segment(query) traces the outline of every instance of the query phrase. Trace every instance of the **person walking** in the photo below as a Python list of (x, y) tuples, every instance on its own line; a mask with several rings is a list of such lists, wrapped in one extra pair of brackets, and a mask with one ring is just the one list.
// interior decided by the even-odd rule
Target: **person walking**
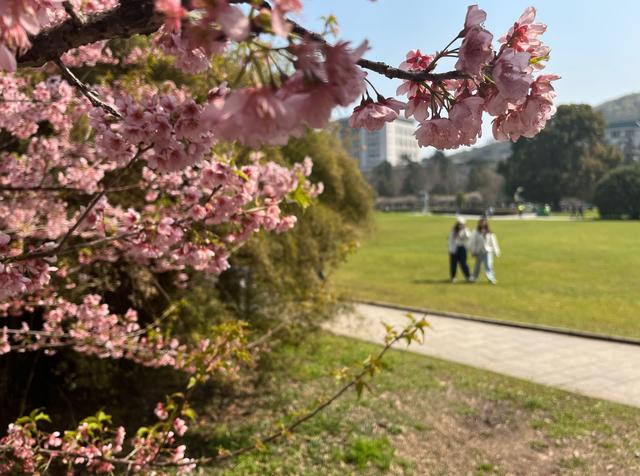
[(467, 246), (471, 234), (467, 227), (464, 218), (458, 217), (454, 226), (448, 237), (448, 248), (450, 260), (450, 278), (452, 283), (456, 282), (456, 274), (459, 265), (467, 281), (471, 279), (469, 268), (467, 262)]
[(488, 281), (492, 284), (498, 284), (494, 274), (493, 263), (493, 259), (494, 255), (500, 257), (500, 250), (496, 235), (491, 232), (487, 218), (482, 218), (478, 221), (477, 228), (470, 237), (469, 244), (469, 249), (476, 260), (472, 280), (476, 281), (479, 277), (481, 265), (484, 265), (485, 271)]

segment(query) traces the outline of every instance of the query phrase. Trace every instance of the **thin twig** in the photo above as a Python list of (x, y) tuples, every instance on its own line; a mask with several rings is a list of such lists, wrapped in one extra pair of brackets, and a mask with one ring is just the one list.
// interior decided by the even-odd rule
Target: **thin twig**
[[(73, 234), (92, 210), (98, 202), (107, 193), (108, 185), (103, 190), (95, 195), (94, 196), (78, 219), (57, 244), (54, 251), (59, 251), (65, 243)], [(140, 147), (134, 156), (126, 166), (119, 170), (117, 174), (112, 179), (111, 181), (114, 185), (124, 173), (127, 170), (131, 167), (144, 151), (149, 150)]]
[(71, 19), (73, 23), (76, 27), (81, 27), (84, 23), (84, 19), (80, 16), (81, 14), (75, 11), (75, 10), (69, 1), (65, 0), (62, 3), (64, 9), (67, 14)]
[(84, 83), (64, 64), (60, 58), (54, 59), (54, 61), (61, 71), (63, 77), (77, 88), (91, 103), (95, 107), (99, 107), (111, 114), (119, 119), (122, 119), (122, 115), (113, 106), (102, 101), (95, 92), (90, 89), (88, 85)]
[(286, 321), (284, 321), (270, 329), (263, 335), (259, 338), (247, 344), (246, 349), (250, 349), (261, 345), (273, 337), (273, 335), (278, 333), (290, 323)]

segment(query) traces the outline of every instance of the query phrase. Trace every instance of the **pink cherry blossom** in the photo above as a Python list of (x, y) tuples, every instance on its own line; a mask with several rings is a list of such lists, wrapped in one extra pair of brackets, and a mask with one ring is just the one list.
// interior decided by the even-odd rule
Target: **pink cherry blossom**
[(463, 34), (467, 34), (471, 29), (478, 27), (485, 21), (487, 16), (486, 12), (478, 7), (478, 5), (472, 5), (468, 7), (464, 25)]
[(444, 149), (457, 148), (459, 145), (460, 131), (456, 125), (449, 119), (443, 118), (437, 118), (425, 121), (420, 124), (415, 133), (419, 146), (423, 147), (427, 147), (431, 146), (437, 149)]
[(216, 9), (210, 10), (220, 24), (223, 31), (227, 37), (235, 41), (242, 41), (249, 35), (249, 21), (245, 14), (238, 8), (228, 4), (227, 0), (217, 0), (215, 8)]
[(485, 108), (488, 113), (493, 116), (497, 116), (506, 112), (509, 106), (509, 101), (503, 96), (499, 92), (497, 88), (493, 85), (487, 85), (481, 90), (481, 94), (485, 99)]
[(182, 6), (180, 0), (155, 0), (155, 8), (164, 15), (165, 19), (164, 25), (166, 30), (170, 32), (181, 30), (181, 20), (186, 16), (186, 11)]
[(271, 11), (271, 18), (272, 28), (275, 34), (285, 38), (291, 29), (291, 26), (286, 23), (285, 14), (289, 12), (298, 12), (302, 11), (302, 4), (301, 0), (274, 0), (274, 5)]
[(406, 105), (394, 99), (387, 99), (379, 96), (378, 101), (374, 102), (371, 98), (362, 101), (360, 105), (355, 108), (349, 122), (350, 127), (357, 128), (362, 127), (369, 131), (374, 131), (383, 127), (385, 122), (391, 122), (397, 118), (400, 110), (405, 108)]
[(530, 86), (533, 81), (532, 69), (529, 65), (530, 54), (526, 52), (519, 52), (511, 48), (506, 48), (499, 56), (493, 68), (492, 74), (497, 88), (500, 95), (511, 103), (518, 104), (524, 101), (527, 95)]
[(424, 122), (429, 116), (429, 112), (431, 100), (431, 95), (427, 92), (418, 92), (408, 100), (405, 111), (405, 116), (407, 119), (413, 116), (417, 122)]
[(482, 69), (493, 57), (492, 44), (493, 35), (482, 28), (476, 26), (468, 30), (460, 47), (459, 58), (455, 66), (457, 70), (462, 71), (473, 77), (477, 77), (481, 75)]
[(165, 406), (162, 402), (158, 402), (154, 410), (154, 413), (159, 420), (166, 420), (168, 417), (168, 413), (165, 408)]
[(365, 73), (356, 63), (368, 48), (368, 43), (365, 41), (354, 50), (351, 50), (348, 42), (340, 42), (333, 46), (326, 46), (324, 49), (328, 82), (332, 96), (336, 105), (347, 106), (362, 94), (364, 87), (364, 83)]
[(405, 61), (402, 62), (399, 66), (399, 68), (408, 71), (419, 71), (424, 70), (430, 65), (434, 58), (434, 55), (423, 55), (419, 49), (415, 50), (410, 50), (406, 55)]
[(173, 427), (175, 430), (177, 435), (179, 436), (183, 436), (186, 432), (188, 428), (184, 420), (180, 418), (176, 418), (173, 423)]
[(552, 117), (555, 112), (555, 107), (553, 102), (555, 98), (555, 93), (551, 82), (560, 78), (556, 75), (544, 75), (537, 78), (532, 86), (531, 91), (526, 100), (522, 105), (516, 107), (505, 114), (498, 116), (493, 123), (493, 129), (494, 137), (499, 140), (509, 140), (516, 141), (522, 136), (531, 138), (540, 132), (544, 127), (547, 121)]
[(482, 128), (482, 116), (484, 105), (484, 99), (478, 96), (471, 96), (456, 102), (449, 112), (449, 118), (460, 131), (460, 136), (459, 140), (461, 145), (472, 145), (476, 143), (477, 138), (481, 136)]
[(528, 52), (534, 58), (546, 56), (550, 50), (538, 39), (546, 30), (546, 25), (539, 23), (534, 23), (536, 12), (535, 7), (528, 7), (510, 29), (505, 36), (501, 37), (499, 41), (506, 44), (509, 47), (521, 52)]

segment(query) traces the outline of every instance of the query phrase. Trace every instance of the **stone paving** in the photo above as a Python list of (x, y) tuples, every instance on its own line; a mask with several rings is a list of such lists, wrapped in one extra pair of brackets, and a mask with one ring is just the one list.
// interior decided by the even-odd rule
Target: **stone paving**
[[(619, 343), (547, 332), (458, 319), (444, 316), (429, 315), (427, 319), (432, 328), (427, 330), (424, 344), (413, 343), (409, 349), (414, 352), (436, 357), (556, 387), (581, 394), (640, 407), (640, 345)], [(406, 311), (365, 304), (356, 304), (354, 313), (341, 315), (327, 326), (332, 333), (377, 343), (382, 343), (385, 332), (381, 322), (400, 327), (407, 324)]]

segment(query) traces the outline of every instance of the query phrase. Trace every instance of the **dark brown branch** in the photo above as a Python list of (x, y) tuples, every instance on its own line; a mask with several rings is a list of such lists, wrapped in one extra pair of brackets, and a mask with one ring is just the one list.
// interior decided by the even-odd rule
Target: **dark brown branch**
[[(158, 30), (163, 21), (162, 15), (154, 11), (154, 0), (121, 0), (120, 5), (112, 10), (89, 16), (80, 26), (71, 18), (63, 23), (41, 33), (32, 39), (32, 47), (17, 59), (19, 66), (40, 66), (49, 61), (54, 61), (68, 50), (87, 44), (106, 39), (126, 38), (136, 34), (150, 34)], [(434, 73), (430, 71), (404, 71), (381, 62), (372, 61), (364, 58), (358, 61), (359, 66), (390, 78), (409, 80), (417, 82), (426, 81), (439, 81), (451, 79), (467, 79), (466, 75), (456, 70), (443, 73)], [(319, 34), (312, 32), (293, 21), (288, 20), (292, 27), (292, 33), (304, 37), (308, 37), (319, 42), (326, 43), (325, 39)], [(249, 0), (232, 0), (231, 3), (249, 3)], [(263, 1), (262, 8), (269, 8), (269, 4)]]
[(119, 5), (115, 8), (101, 13), (89, 15), (80, 26), (72, 17), (64, 22), (42, 32), (31, 39), (32, 47), (17, 58), (19, 67), (39, 67), (49, 61), (53, 61), (69, 50), (98, 41), (120, 38), (127, 38), (137, 34), (147, 35), (157, 31), (162, 24), (163, 20), (162, 16), (154, 10), (154, 0), (121, 0)]
[(356, 63), (363, 68), (376, 72), (389, 78), (392, 78), (410, 80), (415, 82), (430, 81), (440, 81), (454, 79), (468, 79), (469, 77), (465, 74), (456, 70), (443, 73), (435, 73), (428, 71), (405, 71), (398, 68), (392, 67), (384, 63), (371, 61), (363, 58)]
[(68, 0), (62, 2), (63, 7), (65, 11), (72, 21), (76, 27), (81, 27), (85, 21), (81, 17), (79, 13), (78, 14)]
[[(406, 71), (387, 65), (386, 63), (373, 61), (363, 58), (356, 63), (361, 67), (365, 68), (392, 79), (399, 79), (410, 80), (415, 82), (430, 81), (439, 81), (453, 79), (465, 79), (469, 77), (461, 72), (455, 70), (443, 73), (434, 73), (430, 71)], [(305, 28), (294, 21), (288, 20), (292, 27), (292, 32), (302, 37), (306, 37), (323, 44), (327, 44), (326, 40), (320, 35)]]

